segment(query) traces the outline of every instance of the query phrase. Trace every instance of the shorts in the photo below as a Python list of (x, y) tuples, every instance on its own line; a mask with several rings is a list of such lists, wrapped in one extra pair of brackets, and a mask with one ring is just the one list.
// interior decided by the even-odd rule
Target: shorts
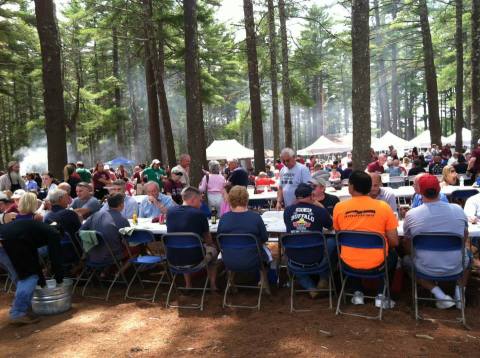
[(217, 262), (218, 252), (218, 250), (214, 247), (209, 245), (203, 244), (205, 251), (205, 257), (204, 262), (207, 264), (213, 264)]

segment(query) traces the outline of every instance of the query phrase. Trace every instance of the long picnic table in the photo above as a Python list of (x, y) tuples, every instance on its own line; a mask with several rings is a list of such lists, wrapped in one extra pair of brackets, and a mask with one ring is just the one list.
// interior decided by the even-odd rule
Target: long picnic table
[[(286, 228), (283, 219), (283, 211), (267, 211), (261, 216), (264, 222), (268, 233), (280, 235), (286, 233)], [(167, 229), (166, 224), (152, 223), (150, 218), (138, 218), (138, 222), (135, 226), (131, 220), (129, 220), (130, 224), (134, 229), (151, 231), (150, 232), (155, 235), (161, 235), (167, 233)], [(480, 224), (473, 224), (469, 223), (469, 237), (480, 237)], [(403, 236), (403, 222), (401, 219), (397, 228), (399, 236)], [(209, 222), (211, 233), (216, 233), (218, 228), (218, 224), (213, 224)], [(325, 231), (328, 233), (335, 233), (332, 231)]]

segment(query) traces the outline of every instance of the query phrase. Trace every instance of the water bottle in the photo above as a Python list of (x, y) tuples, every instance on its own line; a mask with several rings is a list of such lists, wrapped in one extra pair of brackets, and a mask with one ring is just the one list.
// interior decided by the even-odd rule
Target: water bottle
[(461, 175), (459, 179), (460, 183), (460, 186), (463, 187), (464, 185), (464, 177), (462, 176)]
[(214, 226), (217, 222), (217, 211), (215, 207), (212, 207), (211, 210), (211, 222)]

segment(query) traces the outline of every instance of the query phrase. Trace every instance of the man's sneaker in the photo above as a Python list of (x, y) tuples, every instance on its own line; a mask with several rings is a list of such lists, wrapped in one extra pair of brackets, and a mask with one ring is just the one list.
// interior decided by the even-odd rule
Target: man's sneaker
[(446, 295), (445, 300), (452, 300), (450, 301), (437, 301), (436, 303), (436, 307), (439, 309), (447, 309), (452, 307), (456, 305), (451, 296), (447, 295)]
[(323, 279), (323, 278), (319, 280), (317, 284), (317, 288), (320, 289), (328, 289), (329, 287), (329, 281), (327, 279)]
[(351, 300), (352, 304), (357, 305), (363, 305), (364, 303), (364, 295), (363, 293), (359, 291), (355, 291), (353, 296)]
[(376, 296), (375, 301), (375, 306), (380, 309), (381, 305), (383, 309), (389, 309), (394, 308), (395, 304), (395, 301), (386, 298), (383, 294), (380, 294)]
[(17, 326), (24, 325), (33, 324), (39, 322), (40, 320), (41, 319), (37, 316), (35, 317), (27, 314), (27, 315), (22, 316), (17, 318), (10, 318), (9, 323), (13, 325), (19, 325)]

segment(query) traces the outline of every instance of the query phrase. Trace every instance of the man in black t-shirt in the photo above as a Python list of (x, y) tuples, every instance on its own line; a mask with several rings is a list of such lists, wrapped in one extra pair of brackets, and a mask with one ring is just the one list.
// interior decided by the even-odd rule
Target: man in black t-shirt
[(230, 171), (230, 173), (227, 179), (227, 181), (231, 183), (232, 187), (238, 185), (246, 187), (249, 185), (249, 178), (248, 174), (246, 170), (240, 166), (238, 160), (234, 159), (228, 162), (228, 166)]
[[(313, 194), (313, 188), (310, 184), (300, 183), (295, 191), (297, 202), (287, 207), (284, 212), (284, 221), (286, 226), (287, 232), (292, 232), (321, 231), (325, 228), (331, 228), (333, 224), (331, 216), (325, 208), (319, 203), (314, 201)], [(324, 288), (328, 287), (328, 275), (321, 276), (316, 286), (313, 275), (305, 275), (296, 275), (299, 283), (305, 290), (313, 290), (315, 287), (320, 288)], [(335, 240), (327, 239), (327, 250), (331, 263), (335, 261), (336, 249)], [(318, 295), (318, 291), (308, 292), (313, 299)], [(326, 264), (328, 258), (324, 257), (321, 265)]]
[(327, 184), (325, 180), (321, 178), (316, 179), (312, 179), (309, 183), (314, 187), (313, 195), (313, 199), (317, 202), (321, 203), (331, 216), (333, 215), (333, 210), (335, 206), (339, 201), (338, 197), (330, 194), (325, 193), (325, 189)]
[[(207, 270), (210, 282), (210, 286), (211, 290), (216, 290), (216, 266), (213, 264), (217, 257), (218, 253), (210, 233), (208, 220), (203, 211), (200, 209), (202, 201), (201, 193), (197, 188), (191, 187), (187, 187), (182, 190), (182, 194), (183, 205), (170, 208), (167, 213), (167, 233), (184, 232), (192, 232), (197, 234), (203, 238), (207, 264)], [(187, 289), (192, 287), (190, 273), (184, 275)]]
[(412, 167), (408, 172), (408, 176), (414, 176), (425, 172), (424, 168), (422, 167), (422, 163), (419, 159), (415, 159), (412, 164), (413, 164)]

